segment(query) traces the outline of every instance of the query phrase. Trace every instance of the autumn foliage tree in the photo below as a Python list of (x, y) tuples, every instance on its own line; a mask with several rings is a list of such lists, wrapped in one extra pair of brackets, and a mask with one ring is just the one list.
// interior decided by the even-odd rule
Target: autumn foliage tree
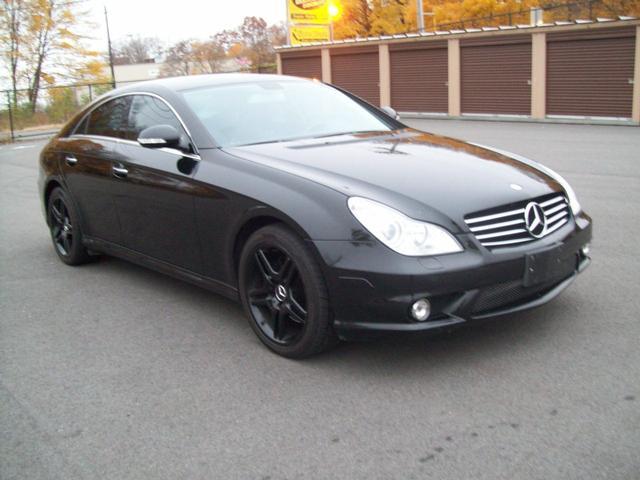
[(3, 65), (8, 72), (13, 92), (13, 102), (16, 106), (18, 102), (17, 88), (25, 87), (28, 91), (27, 101), (34, 112), (43, 84), (54, 85), (57, 79), (82, 78), (94, 80), (102, 75), (104, 65), (100, 61), (98, 52), (87, 49), (84, 45), (86, 38), (81, 32), (88, 25), (86, 12), (82, 11), (79, 3), (62, 0), (2, 0), (0, 15), (0, 43)]
[(165, 62), (161, 72), (163, 76), (187, 75), (191, 74), (212, 73), (220, 71), (224, 60), (234, 59), (238, 60), (238, 69), (246, 69), (259, 71), (266, 66), (275, 66), (275, 53), (274, 46), (284, 44), (286, 40), (286, 31), (282, 25), (268, 25), (266, 21), (259, 17), (246, 17), (241, 25), (232, 30), (225, 30), (217, 33), (206, 40), (182, 40), (169, 47), (166, 51)]
[(333, 26), (334, 32), (335, 39), (350, 38), (367, 36), (371, 33), (373, 7), (369, 0), (341, 0), (341, 5), (342, 13), (339, 19), (335, 21)]
[[(640, 0), (423, 0), (423, 11), (429, 15), (425, 17), (425, 29), (430, 30), (435, 28), (448, 29), (489, 26), (522, 23), (529, 23), (529, 9), (536, 6), (544, 9), (544, 21), (569, 20), (578, 18), (615, 17), (619, 15), (629, 15), (640, 16)], [(334, 38), (339, 39), (343, 38), (364, 37), (372, 35), (403, 33), (417, 30), (417, 0), (340, 0), (343, 15), (334, 23)]]
[(416, 30), (417, 26), (417, 13), (415, 0), (373, 0), (372, 5), (370, 33), (374, 35), (411, 31)]

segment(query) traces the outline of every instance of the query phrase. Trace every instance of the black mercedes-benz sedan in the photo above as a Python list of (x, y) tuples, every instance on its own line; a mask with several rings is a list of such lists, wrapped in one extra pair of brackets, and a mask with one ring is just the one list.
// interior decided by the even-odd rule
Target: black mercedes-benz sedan
[(571, 187), (560, 175), (533, 161), (500, 150), (414, 130), (400, 123), (391, 109), (382, 110), (337, 87), (298, 78), (271, 75), (223, 74), (157, 80), (114, 90), (80, 111), (48, 144), (41, 153), (39, 183), (44, 211), (56, 253), (65, 264), (79, 265), (99, 254), (116, 255), (241, 301), (252, 328), (264, 344), (282, 356), (301, 357), (316, 353), (340, 339), (364, 338), (379, 333), (428, 331), (523, 310), (546, 303), (564, 290), (589, 263), (588, 250), (592, 228)]

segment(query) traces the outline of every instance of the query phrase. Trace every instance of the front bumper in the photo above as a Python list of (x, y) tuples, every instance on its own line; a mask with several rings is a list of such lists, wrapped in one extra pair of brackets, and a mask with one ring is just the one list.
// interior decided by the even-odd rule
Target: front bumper
[[(590, 242), (592, 235), (592, 223), (589, 217), (581, 212), (565, 226), (547, 237), (519, 247), (505, 248), (490, 251), (479, 244), (472, 234), (457, 236), (465, 248), (462, 253), (426, 258), (405, 257), (394, 252), (377, 242), (318, 241), (313, 242), (323, 260), (323, 267), (331, 302), (335, 330), (342, 339), (355, 339), (393, 332), (418, 332), (457, 326), (470, 321), (494, 317), (536, 307), (553, 299), (572, 283), (576, 276), (588, 266), (590, 260), (582, 250)], [(427, 321), (417, 322), (410, 315), (410, 306), (421, 297), (431, 301), (432, 313)]]

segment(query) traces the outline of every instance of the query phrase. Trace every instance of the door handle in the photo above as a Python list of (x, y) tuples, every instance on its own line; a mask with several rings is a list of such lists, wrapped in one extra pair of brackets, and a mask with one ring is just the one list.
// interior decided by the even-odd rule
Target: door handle
[(125, 167), (121, 166), (113, 165), (112, 167), (112, 171), (114, 176), (119, 178), (123, 178), (127, 176), (128, 172), (128, 171)]
[(78, 163), (78, 159), (75, 156), (71, 155), (66, 155), (65, 157), (65, 161), (67, 165), (72, 166)]

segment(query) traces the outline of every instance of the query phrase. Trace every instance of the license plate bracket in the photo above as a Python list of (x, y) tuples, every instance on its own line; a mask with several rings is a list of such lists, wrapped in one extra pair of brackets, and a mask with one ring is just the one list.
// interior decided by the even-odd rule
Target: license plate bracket
[(577, 268), (578, 260), (577, 252), (567, 249), (565, 245), (558, 245), (541, 250), (526, 255), (523, 285), (527, 287), (562, 279), (567, 277)]

